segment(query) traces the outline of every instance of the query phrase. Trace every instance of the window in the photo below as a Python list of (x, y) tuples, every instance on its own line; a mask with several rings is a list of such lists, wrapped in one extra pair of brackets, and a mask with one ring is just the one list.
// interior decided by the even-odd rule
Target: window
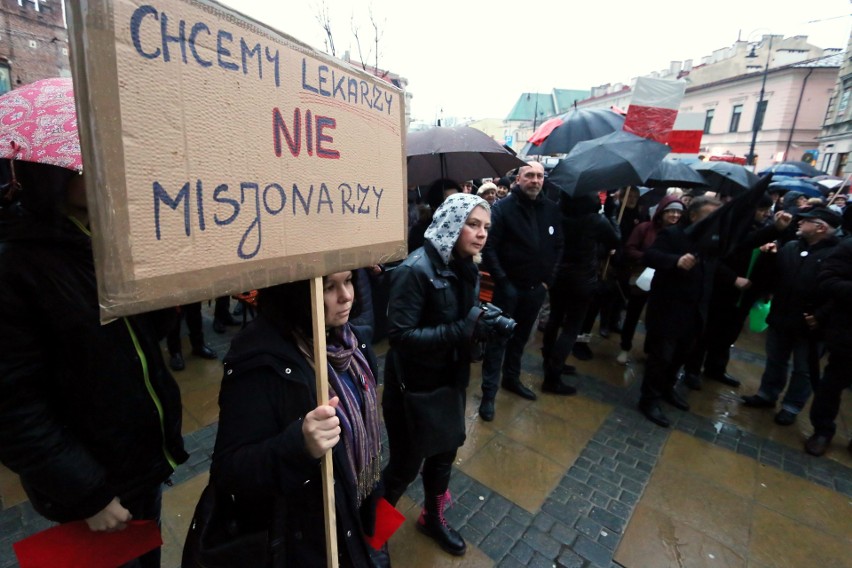
[(753, 125), (753, 130), (758, 131), (762, 129), (765, 114), (768, 102), (764, 100), (759, 102), (757, 106), (756, 112)]
[(6, 63), (0, 62), (0, 94), (6, 93), (11, 90), (11, 79), (10, 66)]
[(715, 113), (715, 109), (708, 109), (706, 112), (704, 127), (703, 133), (709, 134), (710, 132), (712, 120)]
[(838, 118), (842, 118), (845, 114), (849, 104), (850, 96), (852, 93), (852, 88), (846, 88), (842, 93), (838, 107), (837, 116)]
[(729, 128), (729, 132), (736, 132), (738, 131), (743, 105), (739, 104), (733, 106), (732, 114)]

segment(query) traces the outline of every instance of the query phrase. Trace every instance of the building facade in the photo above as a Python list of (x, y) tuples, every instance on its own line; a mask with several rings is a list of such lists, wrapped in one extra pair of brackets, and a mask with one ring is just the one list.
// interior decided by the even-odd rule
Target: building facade
[[(821, 129), (843, 55), (836, 54), (809, 61), (769, 69), (765, 72), (754, 72), (688, 88), (679, 111), (701, 113), (705, 116), (701, 152), (708, 155), (748, 157), (753, 139), (756, 171), (764, 169), (779, 161), (805, 159), (817, 153)], [(757, 124), (755, 137), (755, 119)]]
[(70, 76), (68, 36), (64, 23), (62, 0), (0, 0), (0, 94), (20, 85), (27, 84), (40, 79), (59, 76)]
[(852, 34), (850, 34), (847, 50), (838, 75), (836, 85), (827, 109), (824, 126), (819, 138), (819, 155), (816, 166), (832, 175), (844, 177), (852, 172), (852, 166), (849, 162), (849, 156), (852, 151)]

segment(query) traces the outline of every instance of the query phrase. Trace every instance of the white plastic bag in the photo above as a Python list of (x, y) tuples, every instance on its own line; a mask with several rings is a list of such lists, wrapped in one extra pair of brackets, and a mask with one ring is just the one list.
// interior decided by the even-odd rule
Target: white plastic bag
[(636, 286), (642, 290), (648, 292), (651, 288), (651, 284), (654, 276), (655, 270), (652, 268), (645, 268), (643, 272), (639, 276), (636, 281)]

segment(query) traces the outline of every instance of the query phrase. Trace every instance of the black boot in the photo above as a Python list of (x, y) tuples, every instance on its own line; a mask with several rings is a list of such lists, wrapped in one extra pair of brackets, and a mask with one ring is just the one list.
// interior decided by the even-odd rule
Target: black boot
[(425, 500), (425, 505), (417, 522), (418, 530), (435, 540), (444, 551), (456, 556), (463, 556), (466, 551), (466, 543), (458, 532), (448, 525), (443, 513), (450, 500), (449, 490), (444, 493), (439, 495), (426, 495)]

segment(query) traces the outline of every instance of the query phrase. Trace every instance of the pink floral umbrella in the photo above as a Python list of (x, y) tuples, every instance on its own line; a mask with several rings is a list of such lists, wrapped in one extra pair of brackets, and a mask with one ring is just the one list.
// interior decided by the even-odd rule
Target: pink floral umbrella
[(34, 82), (6, 93), (0, 97), (0, 158), (13, 159), (53, 165), (82, 172), (82, 162), (73, 89), (71, 78), (52, 78)]

